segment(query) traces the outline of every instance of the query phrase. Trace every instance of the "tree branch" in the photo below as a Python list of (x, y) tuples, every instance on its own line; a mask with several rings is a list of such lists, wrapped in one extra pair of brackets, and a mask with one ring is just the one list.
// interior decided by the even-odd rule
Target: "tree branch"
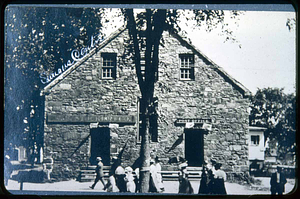
[(138, 32), (136, 28), (136, 22), (134, 18), (133, 9), (125, 9), (125, 14), (127, 18), (127, 26), (129, 30), (129, 34), (131, 35), (133, 41), (134, 49), (134, 61), (137, 75), (138, 79), (138, 82), (142, 96), (144, 95), (145, 91), (145, 83), (142, 77), (140, 59), (141, 61), (140, 51), (139, 47), (138, 40), (137, 36)]

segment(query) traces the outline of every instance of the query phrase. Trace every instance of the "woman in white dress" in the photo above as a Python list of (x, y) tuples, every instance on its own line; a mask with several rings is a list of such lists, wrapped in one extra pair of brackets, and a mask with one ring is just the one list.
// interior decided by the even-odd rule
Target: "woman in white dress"
[(161, 167), (160, 162), (158, 157), (156, 157), (155, 160), (156, 175), (157, 187), (159, 192), (164, 192), (164, 186), (162, 177), (161, 172)]
[(136, 186), (134, 182), (134, 178), (133, 173), (132, 175), (133, 170), (132, 168), (128, 166), (128, 167), (125, 168), (125, 175), (124, 180), (126, 183), (127, 192), (135, 193), (136, 189)]

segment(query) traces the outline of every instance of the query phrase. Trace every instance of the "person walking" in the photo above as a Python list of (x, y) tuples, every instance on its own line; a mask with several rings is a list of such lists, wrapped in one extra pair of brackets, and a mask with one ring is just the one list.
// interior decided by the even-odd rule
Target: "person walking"
[(217, 163), (215, 164), (214, 179), (214, 194), (225, 195), (227, 194), (225, 186), (226, 177), (226, 173), (222, 170), (220, 169), (222, 165), (221, 163)]
[(277, 195), (282, 195), (285, 190), (285, 185), (287, 181), (285, 176), (283, 172), (281, 171), (281, 167), (277, 166), (277, 172), (273, 173), (271, 176), (270, 184), (271, 186), (271, 195), (274, 195), (279, 194)]
[(95, 168), (96, 176), (96, 177), (93, 185), (89, 187), (92, 189), (94, 189), (95, 186), (99, 180), (100, 180), (104, 187), (103, 190), (107, 189), (106, 188), (106, 185), (103, 179), (104, 174), (103, 170), (103, 166), (104, 166), (102, 162), (102, 158), (101, 157), (97, 157), (96, 159), (97, 163), (96, 170)]
[(188, 181), (187, 166), (188, 166), (187, 162), (185, 162), (179, 165), (180, 172), (179, 173), (179, 189), (178, 193), (186, 193), (193, 194), (194, 192), (194, 191), (189, 180)]

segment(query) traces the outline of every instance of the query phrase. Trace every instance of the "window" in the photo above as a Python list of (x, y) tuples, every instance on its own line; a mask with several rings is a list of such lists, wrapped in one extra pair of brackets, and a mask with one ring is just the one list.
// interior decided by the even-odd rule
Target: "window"
[[(153, 110), (151, 112), (154, 114), (151, 114), (149, 120), (150, 126), (149, 133), (150, 131), (151, 141), (154, 142), (158, 142), (158, 125), (157, 121), (158, 119), (158, 115), (156, 111), (156, 110), (158, 103), (157, 104), (158, 99), (156, 96), (153, 100), (151, 108), (153, 108)], [(141, 100), (139, 97), (138, 102), (138, 122), (137, 139), (137, 143), (140, 143), (142, 138), (140, 133), (142, 129), (142, 121), (141, 108), (140, 104), (141, 104), (140, 100)]]
[(116, 53), (103, 53), (101, 54), (102, 58), (102, 79), (115, 79), (116, 77)]
[(259, 145), (259, 135), (252, 135), (251, 138), (251, 145)]
[(194, 55), (192, 54), (181, 54), (180, 56), (179, 54), (180, 60), (180, 79), (183, 80), (193, 80), (195, 79), (194, 74)]

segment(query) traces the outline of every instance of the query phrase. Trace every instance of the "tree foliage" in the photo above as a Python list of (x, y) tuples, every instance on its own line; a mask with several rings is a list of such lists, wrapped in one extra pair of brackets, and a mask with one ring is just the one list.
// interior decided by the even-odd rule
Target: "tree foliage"
[[(151, 116), (156, 114), (154, 106), (155, 104), (154, 88), (155, 82), (158, 78), (159, 56), (159, 48), (163, 42), (162, 37), (163, 31), (167, 30), (171, 32), (182, 33), (179, 23), (181, 17), (185, 17), (188, 20), (195, 20), (200, 27), (205, 25), (207, 31), (211, 31), (214, 27), (215, 29), (219, 24), (223, 25), (221, 30), (226, 34), (231, 36), (228, 39), (232, 38), (232, 32), (228, 31), (227, 27), (224, 23), (224, 12), (216, 10), (201, 10), (190, 12), (187, 16), (186, 12), (179, 10), (173, 10), (147, 9), (138, 13), (134, 13), (133, 9), (123, 9), (122, 11), (124, 14), (129, 32), (131, 43), (129, 52), (134, 62), (138, 79), (138, 82), (141, 93), (141, 126), (142, 126), (140, 134), (142, 135), (141, 150), (140, 155), (142, 164), (141, 167), (141, 192), (148, 192), (149, 186), (149, 180), (150, 174), (148, 169), (150, 165), (150, 139), (151, 135), (149, 130), (154, 122), (151, 122)], [(145, 61), (144, 69), (142, 67), (141, 61)], [(232, 12), (237, 15), (237, 12)]]
[(258, 89), (255, 95), (251, 97), (251, 102), (250, 125), (266, 127), (267, 129), (265, 132), (265, 138), (270, 138), (270, 140), (276, 140), (278, 143), (278, 153), (280, 158), (284, 158), (287, 152), (291, 152), (294, 153), (296, 148), (296, 98), (294, 94), (284, 94), (283, 89), (275, 88), (266, 88), (262, 89)]
[[(40, 96), (40, 91), (45, 85), (41, 83), (40, 74), (44, 72), (46, 74), (56, 70), (70, 58), (71, 50), (79, 47), (88, 42), (90, 36), (100, 32), (102, 27), (101, 21), (103, 13), (101, 9), (89, 8), (33, 7), (8, 6), (5, 11), (5, 66), (5, 78), (4, 83), (5, 99), (5, 133), (5, 145), (10, 144), (12, 148), (15, 145), (22, 145), (26, 147), (32, 145), (35, 139), (42, 139), (42, 130), (36, 126), (42, 127), (43, 117), (43, 110), (42, 103)], [(33, 108), (35, 112), (34, 119), (30, 117), (30, 113)], [(35, 123), (34, 127), (29, 125)], [(32, 135), (35, 133), (41, 136)]]
[[(5, 120), (5, 128), (7, 143), (12, 139), (14, 130), (14, 135), (20, 135), (20, 139), (29, 138), (35, 140), (36, 136), (26, 132), (32, 132), (32, 128), (28, 131), (24, 131), (23, 128), (28, 128), (27, 124), (22, 122), (23, 118), (29, 118), (31, 109), (35, 109), (36, 115), (40, 115), (38, 121), (43, 122), (43, 107), (39, 95), (40, 91), (45, 85), (41, 83), (39, 76), (44, 72), (47, 74), (56, 70), (69, 60), (71, 51), (87, 44), (91, 36), (102, 32), (104, 23), (112, 22), (114, 18), (107, 18), (106, 13), (107, 9), (95, 8), (49, 7), (28, 7), (12, 6), (7, 8), (5, 13), (6, 17), (5, 31), (6, 39), (5, 48), (6, 52), (5, 89), (5, 107), (6, 111)], [(142, 124), (143, 125), (141, 154), (143, 161), (143, 167), (149, 167), (150, 152), (149, 143), (149, 129), (151, 126), (151, 115), (155, 114), (154, 84), (157, 79), (157, 70), (159, 66), (159, 48), (162, 43), (162, 34), (164, 30), (168, 30), (178, 33), (184, 33), (179, 24), (182, 18), (195, 21), (199, 28), (204, 28), (209, 31), (221, 25), (221, 31), (227, 36), (226, 40), (234, 40), (233, 34), (225, 20), (223, 11), (213, 10), (172, 10), (147, 9), (140, 12), (136, 12), (132, 9), (122, 9), (117, 16), (124, 15), (130, 35), (130, 39), (126, 45), (127, 48), (123, 58), (130, 60), (134, 63), (142, 98), (141, 100)], [(145, 177), (142, 184), (143, 189), (142, 192), (147, 192), (147, 180), (149, 177), (149, 172), (145, 172)], [(20, 126), (16, 127), (10, 118), (15, 118)], [(239, 12), (231, 11), (231, 17), (237, 17)], [(145, 62), (144, 70), (141, 65), (142, 58)]]

